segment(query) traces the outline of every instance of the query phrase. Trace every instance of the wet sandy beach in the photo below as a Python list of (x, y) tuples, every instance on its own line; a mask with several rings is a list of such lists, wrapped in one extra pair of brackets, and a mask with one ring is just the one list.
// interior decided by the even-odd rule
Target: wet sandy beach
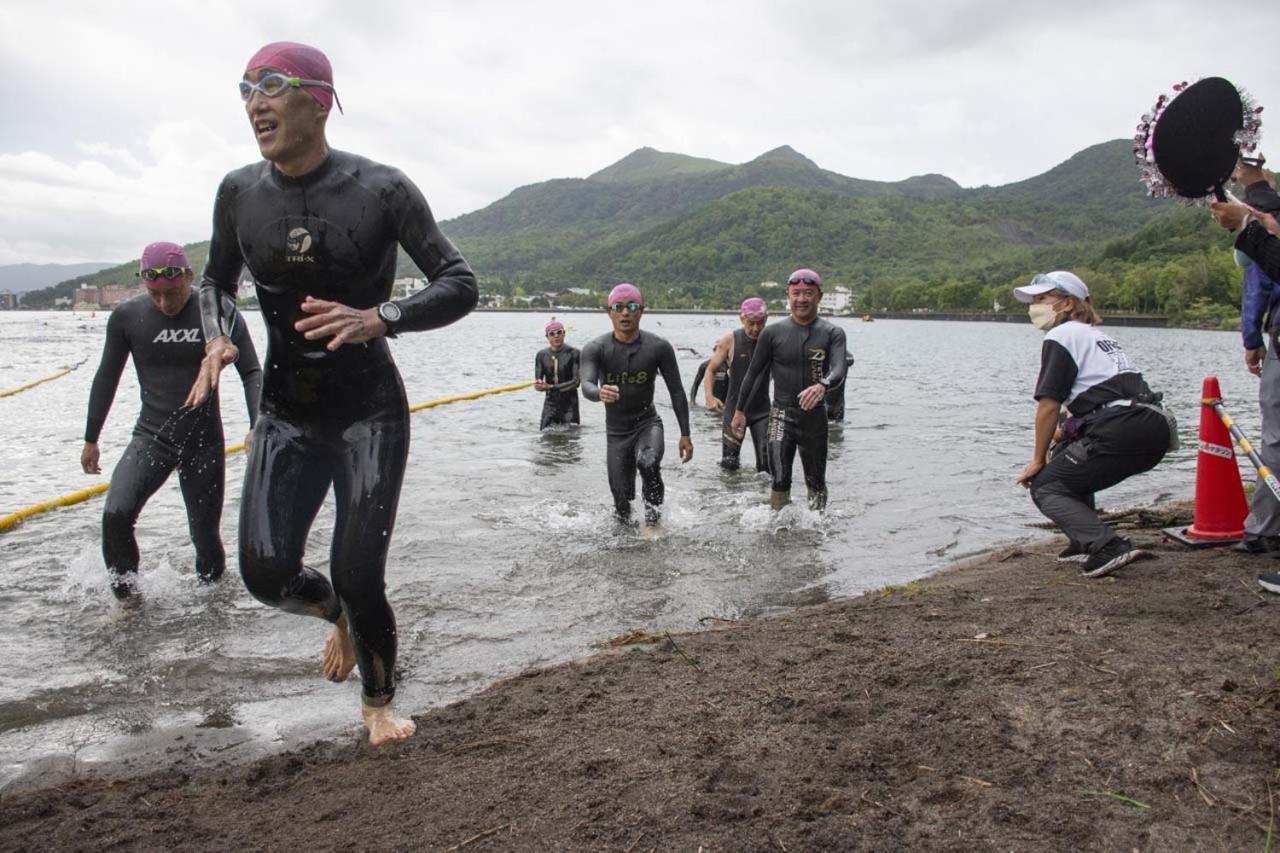
[(1253, 577), (1270, 564), (1222, 550), (1173, 551), (1148, 530), (1136, 534), (1157, 556), (1134, 563), (1112, 579), (1089, 581), (1053, 561), (1054, 544), (1011, 550), (917, 583), (776, 616), (713, 626), (506, 679), (472, 698), (417, 717), (419, 734), (408, 742), (375, 750), (353, 735), (242, 765), (159, 769), (133, 778), (69, 780), (54, 787), (0, 793), (0, 849), (187, 849), (679, 850), (1021, 849), (1262, 849), (1274, 824), (1280, 674), (1274, 652), (1278, 600), (1258, 590)]

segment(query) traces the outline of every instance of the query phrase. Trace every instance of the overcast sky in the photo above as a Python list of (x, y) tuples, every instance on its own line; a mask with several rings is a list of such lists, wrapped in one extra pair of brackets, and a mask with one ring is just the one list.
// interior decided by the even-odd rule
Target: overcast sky
[(478, 209), (523, 185), (558, 177), (583, 177), (644, 146), (739, 163), (786, 143), (826, 168), (853, 177), (889, 180), (938, 171), (967, 186), (1007, 183), (1042, 173), (1089, 144), (1132, 135), (1137, 118), (1177, 81), (1219, 74), (1246, 88), (1265, 106), (1262, 151), (1269, 151), (1269, 116), (1280, 116), (1280, 3), (1263, 2), (1234, 7), (1197, 0), (915, 2), (731, 0), (629, 3), (592, 0), (389, 2), (385, 0), (281, 2), (32, 2), (0, 0), (5, 24), (0, 36), (0, 264), (128, 260), (152, 240), (207, 240), (214, 191), (223, 173), (259, 158), (236, 88), (247, 60), (266, 41), (310, 42), (329, 54), (345, 112), (329, 119), (330, 144), (400, 167), (422, 188), (440, 220)]

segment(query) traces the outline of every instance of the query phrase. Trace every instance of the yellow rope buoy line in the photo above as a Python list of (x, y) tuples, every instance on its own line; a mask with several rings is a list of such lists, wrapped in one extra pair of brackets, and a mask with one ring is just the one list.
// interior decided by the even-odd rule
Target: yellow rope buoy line
[(6, 391), (0, 391), (0, 398), (11, 396), (30, 389), (42, 384), (55, 380), (70, 373), (77, 368), (79, 364), (65, 368), (54, 374)]
[[(54, 499), (48, 500), (0, 517), (0, 532), (8, 530), (22, 520), (55, 508), (68, 506), (83, 502), (108, 490), (109, 483), (101, 483)], [(496, 388), (441, 398), (412, 406), (408, 409), (411, 413), (423, 410), (498, 394), (522, 390), (535, 384), (531, 381)], [(227, 446), (225, 453), (229, 455), (244, 450), (244, 442)]]

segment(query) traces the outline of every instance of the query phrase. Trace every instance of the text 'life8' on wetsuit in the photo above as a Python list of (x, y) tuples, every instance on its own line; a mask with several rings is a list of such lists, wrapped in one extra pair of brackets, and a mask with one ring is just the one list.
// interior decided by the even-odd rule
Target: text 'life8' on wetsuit
[[(102, 551), (115, 594), (128, 595), (141, 558), (134, 532), (138, 517), (146, 503), (176, 468), (195, 549), (197, 575), (206, 582), (221, 577), (226, 563), (220, 532), (225, 472), (224, 435), (217, 394), (198, 410), (184, 408), (185, 400), (197, 376), (205, 352), (198, 301), (194, 294), (174, 317), (166, 316), (145, 293), (114, 308), (107, 322), (105, 347), (91, 387), (84, 441), (96, 444), (111, 406), (127, 359), (132, 356), (141, 394), (141, 407), (131, 441), (113, 471), (102, 520)], [(262, 377), (256, 353), (243, 320), (232, 308), (228, 313), (232, 341), (240, 351), (236, 366), (242, 380), (250, 424), (256, 422)]]
[[(735, 471), (739, 466), (742, 443), (733, 434), (730, 427), (734, 412), (739, 407), (737, 402), (757, 344), (757, 339), (750, 338), (742, 328), (733, 331), (733, 348), (732, 363), (729, 367), (729, 379), (724, 404), (722, 452), (721, 466)], [(757, 471), (769, 471), (767, 432), (769, 411), (768, 382), (764, 381), (757, 385), (754, 395), (742, 407), (746, 414), (747, 430), (751, 435)]]
[(578, 389), (579, 383), (580, 351), (566, 344), (557, 352), (547, 346), (535, 355), (535, 380), (541, 380), (550, 386), (546, 392), (541, 416), (540, 429), (544, 430), (553, 425), (580, 424)]
[[(287, 611), (336, 621), (344, 611), (351, 629), (367, 706), (389, 703), (395, 688), (396, 627), (385, 593), (384, 573), (409, 446), (409, 421), (404, 389), (385, 337), (328, 351), (328, 339), (310, 341), (294, 328), (306, 295), (366, 310), (390, 298), (400, 244), (429, 280), (430, 286), (396, 303), (402, 311), (397, 333), (438, 328), (462, 318), (475, 306), (478, 296), (474, 275), (460, 253), (441, 233), (420, 190), (398, 170), (334, 149), (320, 166), (302, 177), (288, 177), (265, 160), (226, 175), (215, 202), (213, 237), (200, 295), (206, 336), (222, 333), (224, 301), (235, 292), (245, 265), (253, 277), (269, 336), (261, 414), (247, 466), (240, 516), (240, 566), (248, 590), (259, 600)], [(303, 564), (307, 533), (331, 485), (336, 499), (336, 517), (330, 553), (330, 580)]]
[(760, 336), (743, 384), (750, 400), (761, 384), (772, 378), (774, 389), (768, 432), (770, 468), (774, 493), (790, 493), (792, 468), (797, 449), (800, 455), (811, 508), (822, 509), (826, 505), (827, 417), (823, 401), (808, 412), (799, 407), (801, 391), (817, 383), (829, 388), (843, 382), (846, 374), (846, 337), (843, 329), (820, 317), (807, 325), (797, 324), (791, 317), (765, 327)]
[(600, 401), (600, 385), (617, 385), (621, 397), (615, 402), (606, 404), (607, 459), (608, 479), (618, 517), (630, 518), (630, 502), (635, 498), (635, 477), (638, 468), (641, 479), (647, 522), (656, 522), (658, 508), (664, 501), (664, 487), (660, 467), (664, 449), (664, 426), (653, 404), (657, 374), (661, 374), (669, 392), (682, 437), (690, 436), (689, 408), (683, 392), (674, 349), (666, 339), (640, 331), (634, 341), (626, 343), (617, 340), (611, 332), (592, 340), (582, 351), (582, 390), (587, 400)]

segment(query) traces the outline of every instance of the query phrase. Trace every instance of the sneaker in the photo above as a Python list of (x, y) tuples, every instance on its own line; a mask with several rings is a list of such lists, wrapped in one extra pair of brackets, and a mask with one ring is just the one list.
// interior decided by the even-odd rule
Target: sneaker
[(1271, 573), (1258, 576), (1258, 584), (1265, 590), (1272, 593), (1280, 594), (1280, 573)]
[(1086, 562), (1089, 556), (1088, 551), (1078, 546), (1074, 543), (1070, 543), (1067, 547), (1057, 555), (1057, 562), (1065, 563), (1070, 562)]
[(1134, 548), (1130, 540), (1118, 537), (1113, 539), (1088, 558), (1082, 571), (1083, 576), (1094, 578), (1099, 578), (1108, 575), (1131, 562), (1143, 554), (1140, 550)]
[(1280, 549), (1280, 538), (1273, 536), (1246, 536), (1243, 540), (1232, 547), (1235, 551), (1257, 556), (1276, 556)]

